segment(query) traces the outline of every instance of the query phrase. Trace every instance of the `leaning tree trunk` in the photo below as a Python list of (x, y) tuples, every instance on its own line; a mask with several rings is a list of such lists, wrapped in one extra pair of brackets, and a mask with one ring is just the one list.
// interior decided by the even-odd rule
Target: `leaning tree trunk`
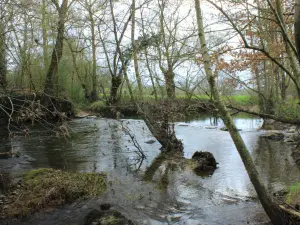
[(4, 25), (0, 20), (0, 92), (5, 90), (6, 88), (6, 74), (7, 70), (6, 63), (6, 56), (5, 39)]
[(56, 43), (52, 53), (51, 61), (47, 72), (45, 85), (44, 90), (44, 92), (50, 95), (54, 95), (54, 85), (53, 81), (56, 76), (57, 76), (58, 70), (58, 66), (63, 53), (63, 43), (65, 27), (65, 22), (67, 13), (68, 5), (68, 0), (63, 0), (61, 7), (59, 7), (57, 1), (53, 0), (59, 13), (59, 17), (57, 31)]
[(274, 225), (281, 225), (285, 223), (281, 215), (280, 211), (277, 206), (269, 195), (256, 169), (255, 165), (247, 148), (236, 127), (233, 121), (231, 116), (227, 110), (223, 101), (221, 100), (215, 77), (212, 72), (210, 58), (204, 34), (204, 30), (200, 4), (200, 0), (195, 0), (195, 6), (197, 18), (198, 29), (198, 33), (200, 41), (204, 65), (205, 72), (209, 83), (215, 106), (218, 110), (219, 114), (227, 128), (242, 160), (251, 181), (257, 193), (263, 207), (269, 217)]

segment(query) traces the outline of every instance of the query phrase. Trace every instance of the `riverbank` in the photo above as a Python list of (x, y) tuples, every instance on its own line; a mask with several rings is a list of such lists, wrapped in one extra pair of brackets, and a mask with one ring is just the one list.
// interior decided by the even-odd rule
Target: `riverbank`
[(201, 100), (175, 99), (171, 101), (161, 99), (157, 101), (151, 100), (136, 101), (136, 104), (129, 101), (123, 101), (113, 106), (106, 105), (105, 102), (101, 101), (95, 102), (82, 110), (94, 112), (92, 113), (96, 114), (100, 114), (104, 117), (116, 117), (116, 113), (123, 117), (130, 117), (139, 115), (139, 111), (137, 105), (142, 109), (149, 107), (155, 107), (159, 106), (168, 102), (174, 111), (174, 113), (207, 113), (214, 114), (215, 109), (212, 103), (208, 100)]
[(19, 218), (23, 218), (28, 216), (34, 212), (36, 212), (60, 205), (72, 202), (76, 200), (96, 196), (101, 196), (107, 188), (106, 178), (105, 174), (97, 173), (77, 173), (65, 172), (48, 168), (42, 168), (34, 170), (28, 171), (16, 185), (7, 177), (0, 181), (1, 192), (3, 193), (1, 199), (0, 210), (2, 219), (15, 217)]

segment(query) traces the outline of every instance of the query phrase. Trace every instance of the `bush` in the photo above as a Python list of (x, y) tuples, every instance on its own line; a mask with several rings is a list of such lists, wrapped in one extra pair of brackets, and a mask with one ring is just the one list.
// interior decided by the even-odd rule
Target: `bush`
[(93, 103), (88, 107), (88, 109), (93, 111), (96, 112), (101, 112), (105, 109), (107, 108), (107, 107), (104, 101), (97, 101)]
[(291, 118), (299, 118), (300, 116), (300, 106), (297, 102), (293, 101), (287, 101), (286, 103), (278, 105), (277, 107), (276, 114), (279, 116)]

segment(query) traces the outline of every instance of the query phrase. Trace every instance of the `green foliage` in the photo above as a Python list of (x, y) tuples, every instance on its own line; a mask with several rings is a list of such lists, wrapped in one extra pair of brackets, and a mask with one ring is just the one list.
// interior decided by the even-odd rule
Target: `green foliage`
[(300, 182), (298, 183), (297, 183), (289, 188), (288, 193), (286, 198), (286, 202), (289, 204), (293, 204), (292, 205), (300, 202)]
[(93, 103), (87, 108), (90, 110), (97, 112), (102, 112), (105, 108), (106, 110), (107, 106), (104, 101), (97, 101)]
[(241, 95), (238, 95), (234, 96), (224, 96), (223, 99), (229, 104), (233, 104), (237, 106), (249, 106), (254, 105), (258, 103), (258, 98), (255, 96)]
[(300, 116), (300, 106), (297, 100), (289, 100), (285, 102), (287, 103), (279, 104), (277, 105), (276, 114), (279, 116), (290, 118), (299, 118)]
[(93, 173), (77, 173), (65, 172), (58, 170), (41, 168), (43, 169), (39, 169), (30, 171), (24, 176), (24, 185), (21, 189), (17, 190), (17, 195), (13, 195), (13, 200), (7, 211), (9, 216), (25, 216), (30, 213), (34, 212), (46, 207), (54, 206), (74, 201), (78, 199), (93, 196), (98, 196), (104, 193), (107, 187), (105, 174)]

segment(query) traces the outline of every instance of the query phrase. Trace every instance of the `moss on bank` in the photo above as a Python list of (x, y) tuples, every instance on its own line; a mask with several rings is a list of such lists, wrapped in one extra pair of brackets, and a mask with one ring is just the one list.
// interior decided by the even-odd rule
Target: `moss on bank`
[(47, 169), (43, 168), (30, 171), (24, 176), (24, 186), (17, 190), (11, 196), (12, 200), (4, 212), (8, 216), (24, 216), (47, 207), (54, 207), (54, 206), (74, 201), (78, 199), (95, 196), (103, 194), (107, 187), (105, 174), (93, 173), (74, 173), (51, 169)]
[(286, 196), (286, 201), (288, 204), (293, 206), (300, 203), (300, 182), (297, 183), (289, 188), (288, 191), (287, 195)]

